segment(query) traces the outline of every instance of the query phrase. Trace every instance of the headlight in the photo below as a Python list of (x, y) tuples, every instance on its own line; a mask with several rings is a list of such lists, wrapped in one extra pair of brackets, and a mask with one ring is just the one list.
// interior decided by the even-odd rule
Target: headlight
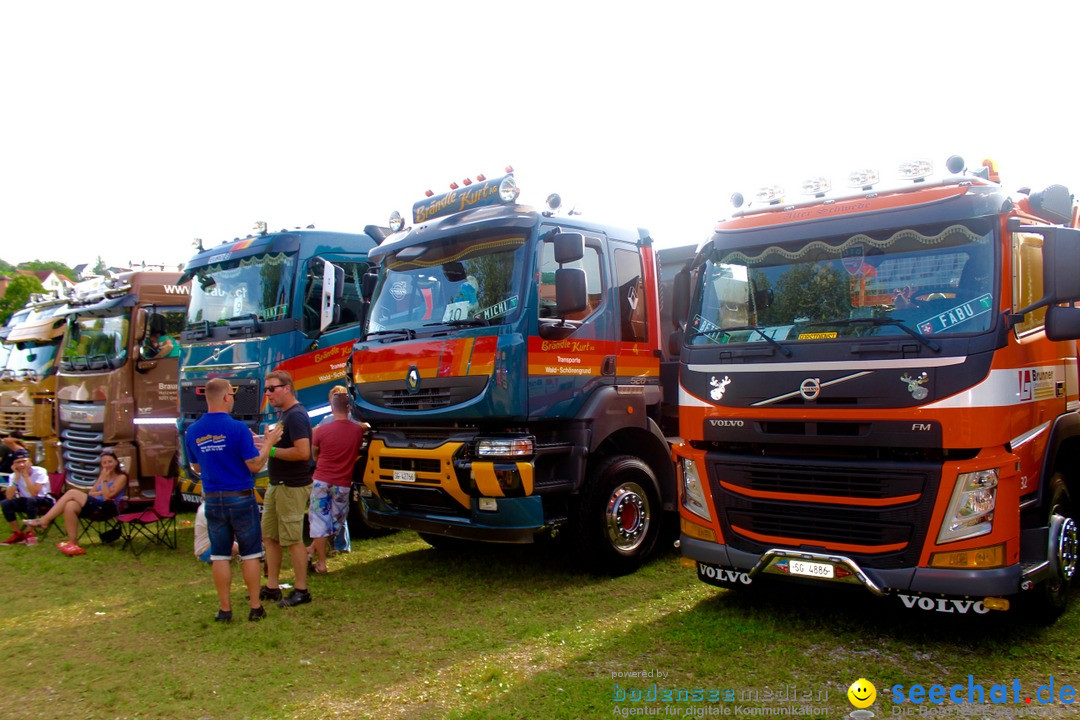
[(681, 458), (681, 479), (682, 485), (681, 500), (683, 507), (702, 518), (711, 521), (711, 514), (706, 503), (703, 489), (698, 474), (696, 462), (689, 458)]
[(534, 451), (534, 442), (532, 437), (524, 438), (486, 438), (477, 440), (477, 456), (482, 457), (507, 457), (532, 455)]
[(990, 533), (996, 501), (996, 489), (998, 485), (998, 468), (962, 474), (958, 476), (944, 523), (939, 533), (938, 544), (979, 536)]

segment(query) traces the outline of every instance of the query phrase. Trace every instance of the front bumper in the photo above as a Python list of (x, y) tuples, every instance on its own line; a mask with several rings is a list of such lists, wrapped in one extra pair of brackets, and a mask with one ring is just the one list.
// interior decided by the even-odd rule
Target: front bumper
[(852, 573), (839, 580), (798, 579), (825, 584), (858, 584), (878, 596), (906, 593), (960, 597), (1011, 596), (1021, 591), (1022, 571), (1020, 564), (1000, 568), (968, 570), (910, 567), (891, 569), (867, 568), (844, 556), (828, 553), (811, 553), (778, 549), (761, 554), (749, 553), (726, 546), (693, 538), (683, 534), (680, 539), (682, 555), (696, 561), (698, 577), (704, 582), (722, 587), (729, 587), (735, 584), (748, 584), (761, 575), (791, 577), (779, 569), (785, 562), (795, 559), (826, 563), (847, 569)]

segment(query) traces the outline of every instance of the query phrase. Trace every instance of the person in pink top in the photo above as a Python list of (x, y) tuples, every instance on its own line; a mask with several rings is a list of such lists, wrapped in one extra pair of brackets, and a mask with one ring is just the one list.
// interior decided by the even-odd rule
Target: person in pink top
[(349, 418), (349, 396), (345, 393), (335, 393), (330, 396), (330, 404), (333, 417), (332, 421), (323, 423), (315, 428), (312, 441), (312, 453), (316, 462), (309, 508), (309, 524), (313, 550), (317, 557), (314, 568), (316, 573), (326, 573), (327, 539), (336, 535), (347, 518), (353, 471), (364, 438), (364, 427)]

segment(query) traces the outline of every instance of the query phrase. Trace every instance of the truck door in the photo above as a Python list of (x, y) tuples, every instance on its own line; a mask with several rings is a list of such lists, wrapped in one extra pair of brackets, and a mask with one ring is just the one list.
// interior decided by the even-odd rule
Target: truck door
[[(178, 413), (178, 369), (180, 353), (179, 336), (184, 327), (186, 316), (185, 307), (157, 306), (149, 313), (137, 357), (133, 390), (135, 397), (135, 439), (139, 462), (140, 477), (169, 476), (176, 450), (177, 437), (176, 420)], [(164, 354), (154, 355), (157, 350), (171, 343), (172, 350)], [(158, 338), (156, 347), (151, 347), (148, 341), (152, 333)]]
[(607, 299), (609, 287), (604, 260), (606, 238), (596, 233), (585, 232), (584, 255), (582, 259), (562, 266), (582, 269), (586, 277), (587, 301), (585, 308), (561, 318), (556, 316), (556, 272), (561, 266), (555, 261), (554, 244), (549, 240), (541, 242), (537, 277), (539, 337), (530, 342), (529, 358), (530, 392), (529, 412), (531, 416), (572, 417), (596, 385), (613, 383), (615, 370), (615, 347), (611, 342), (616, 320), (611, 301)]

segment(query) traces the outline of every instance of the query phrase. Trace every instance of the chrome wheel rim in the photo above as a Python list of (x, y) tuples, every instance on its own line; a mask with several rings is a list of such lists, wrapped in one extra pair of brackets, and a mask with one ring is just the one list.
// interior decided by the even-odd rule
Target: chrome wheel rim
[(608, 540), (616, 551), (624, 555), (630, 555), (637, 551), (645, 540), (651, 520), (651, 513), (647, 494), (638, 483), (628, 482), (620, 485), (612, 493), (605, 509), (605, 523)]

